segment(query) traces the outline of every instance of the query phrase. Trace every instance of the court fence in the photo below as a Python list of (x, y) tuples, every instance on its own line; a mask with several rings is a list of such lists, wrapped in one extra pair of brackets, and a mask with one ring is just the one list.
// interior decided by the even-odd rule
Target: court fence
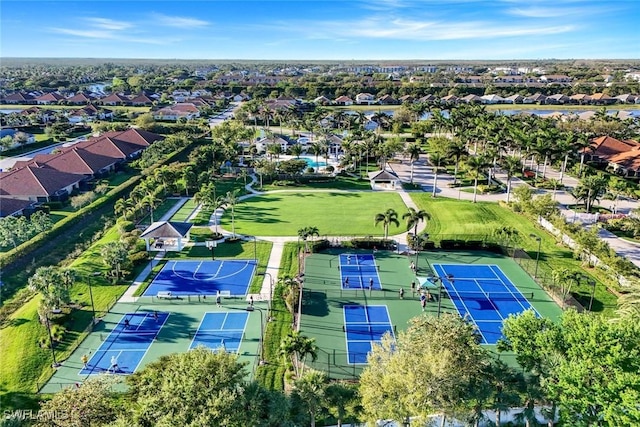
[(510, 255), (527, 273), (530, 276), (539, 284), (554, 301), (564, 309), (568, 307), (572, 307), (581, 312), (585, 310), (584, 306), (570, 294), (564, 295), (559, 287), (556, 283), (553, 277), (553, 272), (545, 264), (533, 259), (522, 249), (512, 249)]
[(316, 370), (324, 372), (329, 379), (354, 380), (358, 380), (363, 368), (367, 365), (361, 364), (348, 364), (348, 358), (349, 354), (354, 357), (354, 353), (348, 353), (345, 351), (335, 351), (337, 350), (328, 351), (318, 348), (317, 351), (317, 356), (315, 360), (307, 358), (305, 364), (307, 368), (312, 368)]

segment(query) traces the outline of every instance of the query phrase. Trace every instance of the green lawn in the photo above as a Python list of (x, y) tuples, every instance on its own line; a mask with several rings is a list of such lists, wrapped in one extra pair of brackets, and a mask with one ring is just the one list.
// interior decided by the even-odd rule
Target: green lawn
[[(443, 198), (434, 199), (426, 193), (411, 193), (411, 197), (418, 206), (431, 214), (431, 219), (427, 224), (426, 230), (434, 241), (446, 239), (466, 238), (472, 240), (481, 239), (486, 236), (491, 236), (497, 228), (508, 226), (518, 230), (518, 238), (517, 245), (525, 249), (531, 257), (535, 259), (538, 247), (538, 242), (531, 235), (541, 236), (541, 243), (539, 276), (545, 275), (549, 276), (554, 269), (565, 268), (575, 271), (581, 271), (595, 279), (597, 283), (593, 307), (593, 311), (602, 312), (606, 315), (612, 315), (616, 305), (616, 297), (603, 286), (600, 271), (594, 268), (588, 269), (575, 259), (571, 250), (558, 244), (553, 236), (536, 225), (529, 219), (495, 203), (483, 202), (475, 203)], [(591, 292), (591, 287), (585, 283), (581, 284), (571, 292), (584, 301)]]
[(171, 221), (182, 222), (187, 222), (187, 218), (192, 214), (197, 205), (193, 198), (192, 198), (182, 205), (182, 207), (171, 217)]
[[(319, 182), (295, 184), (284, 186), (279, 186), (271, 184), (267, 185), (264, 185), (261, 191), (267, 191), (287, 189), (293, 188), (302, 190), (319, 188), (326, 189), (353, 190), (371, 190), (370, 181), (349, 176), (345, 177), (339, 176), (334, 180), (323, 182)], [(259, 183), (258, 185), (253, 188), (259, 188)]]
[[(321, 235), (383, 235), (383, 225), (374, 226), (375, 215), (390, 209), (397, 210), (401, 227), (389, 226), (389, 235), (404, 232), (405, 228), (401, 216), (408, 210), (397, 193), (377, 192), (358, 193), (344, 192), (301, 192), (299, 193), (288, 193), (268, 194), (250, 198), (238, 204), (235, 208), (235, 233), (263, 236), (296, 236), (299, 229), (309, 226), (317, 227)], [(222, 227), (231, 232), (231, 212), (227, 210), (222, 219)]]
[[(162, 217), (164, 215), (173, 207), (178, 203), (178, 199), (168, 198), (163, 200), (161, 204), (153, 211), (153, 221), (159, 221)], [(151, 223), (151, 215), (146, 215), (143, 219), (138, 222), (139, 225), (149, 226)]]

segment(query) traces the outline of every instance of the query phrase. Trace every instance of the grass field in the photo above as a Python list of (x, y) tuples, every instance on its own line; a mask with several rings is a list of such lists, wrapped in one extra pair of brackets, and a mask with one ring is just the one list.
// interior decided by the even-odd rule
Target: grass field
[[(159, 221), (160, 219), (164, 215), (178, 203), (180, 199), (171, 198), (167, 198), (162, 201), (162, 203), (153, 210), (153, 221)], [(138, 222), (138, 225), (142, 225), (147, 226), (151, 225), (152, 220), (150, 214), (148, 214)]]
[(350, 176), (346, 177), (338, 176), (334, 181), (308, 183), (286, 186), (279, 186), (271, 184), (263, 186), (262, 191), (268, 191), (288, 189), (294, 188), (303, 191), (307, 189), (316, 189), (320, 188), (325, 189), (354, 190), (370, 190), (371, 188), (370, 182), (367, 180), (355, 178)]
[(180, 222), (187, 222), (187, 218), (191, 215), (197, 206), (197, 205), (193, 198), (190, 198), (187, 202), (183, 204), (179, 210), (171, 217), (171, 221)]
[[(580, 271), (591, 276), (598, 282), (596, 287), (593, 307), (594, 311), (602, 312), (606, 315), (611, 315), (616, 307), (616, 297), (608, 291), (598, 278), (599, 272), (595, 269), (586, 269), (579, 261), (575, 259), (572, 251), (565, 247), (557, 244), (556, 239), (547, 232), (536, 225), (529, 219), (495, 203), (483, 202), (475, 203), (443, 198), (433, 198), (427, 193), (411, 193), (411, 197), (418, 206), (431, 214), (431, 219), (427, 223), (426, 229), (432, 240), (451, 239), (458, 235), (466, 235), (470, 239), (481, 239), (485, 236), (490, 236), (499, 228), (506, 226), (511, 227), (518, 231), (516, 244), (528, 251), (532, 258), (536, 257), (538, 242), (530, 234), (541, 237), (540, 267), (542, 271), (549, 271), (554, 269), (565, 268), (576, 271)], [(573, 291), (574, 295), (590, 295), (592, 288), (585, 283), (580, 283)]]
[[(389, 231), (390, 235), (402, 232), (406, 229), (400, 217), (408, 210), (397, 193), (368, 192), (364, 193), (340, 192), (301, 192), (299, 193), (273, 193), (250, 198), (235, 206), (235, 227), (237, 233), (264, 236), (295, 236), (300, 228), (310, 226), (317, 227), (321, 235), (383, 235), (383, 225), (374, 226), (375, 215), (391, 208), (399, 213), (400, 228), (390, 224)], [(231, 215), (228, 209), (222, 219), (222, 227), (226, 230), (231, 231)]]

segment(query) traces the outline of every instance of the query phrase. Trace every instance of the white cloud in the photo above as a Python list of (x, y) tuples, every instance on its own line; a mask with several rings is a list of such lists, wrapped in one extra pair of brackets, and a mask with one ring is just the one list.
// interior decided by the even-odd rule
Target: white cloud
[(112, 31), (124, 30), (133, 27), (133, 24), (125, 21), (118, 21), (106, 18), (86, 18), (86, 21), (93, 24), (97, 27), (107, 30), (114, 30)]
[(165, 26), (182, 28), (205, 27), (211, 25), (207, 21), (195, 18), (185, 17), (171, 16), (160, 14), (153, 14), (152, 19), (159, 25)]
[(390, 19), (373, 17), (352, 21), (317, 21), (313, 22), (305, 21), (289, 21), (267, 27), (285, 32), (300, 32), (303, 36), (316, 39), (321, 38), (340, 38), (357, 37), (371, 39), (408, 40), (413, 41), (448, 40), (483, 39), (558, 34), (570, 32), (576, 28), (572, 25), (530, 25), (522, 23), (514, 24), (499, 23), (488, 21), (466, 21), (458, 22), (436, 21), (422, 21), (402, 18)]

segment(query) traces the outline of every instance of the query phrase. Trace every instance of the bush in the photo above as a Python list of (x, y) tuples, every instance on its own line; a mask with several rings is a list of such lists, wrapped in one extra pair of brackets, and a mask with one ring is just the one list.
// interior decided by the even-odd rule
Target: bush
[(138, 265), (147, 262), (149, 259), (148, 254), (145, 249), (145, 251), (141, 251), (133, 253), (129, 255), (129, 261), (134, 265)]
[(50, 201), (44, 206), (46, 206), (51, 210), (59, 210), (63, 208), (64, 207), (64, 203), (59, 201)]
[(122, 234), (133, 231), (135, 229), (135, 225), (134, 222), (124, 219), (120, 219), (117, 221), (118, 231), (121, 235)]
[(316, 240), (310, 243), (309, 247), (310, 247), (311, 252), (316, 253), (325, 249), (328, 249), (330, 246), (330, 241), (326, 239), (322, 239), (320, 240)]
[(364, 249), (395, 249), (395, 242), (389, 239), (385, 240), (380, 238), (356, 238), (351, 240), (351, 245), (353, 248)]

